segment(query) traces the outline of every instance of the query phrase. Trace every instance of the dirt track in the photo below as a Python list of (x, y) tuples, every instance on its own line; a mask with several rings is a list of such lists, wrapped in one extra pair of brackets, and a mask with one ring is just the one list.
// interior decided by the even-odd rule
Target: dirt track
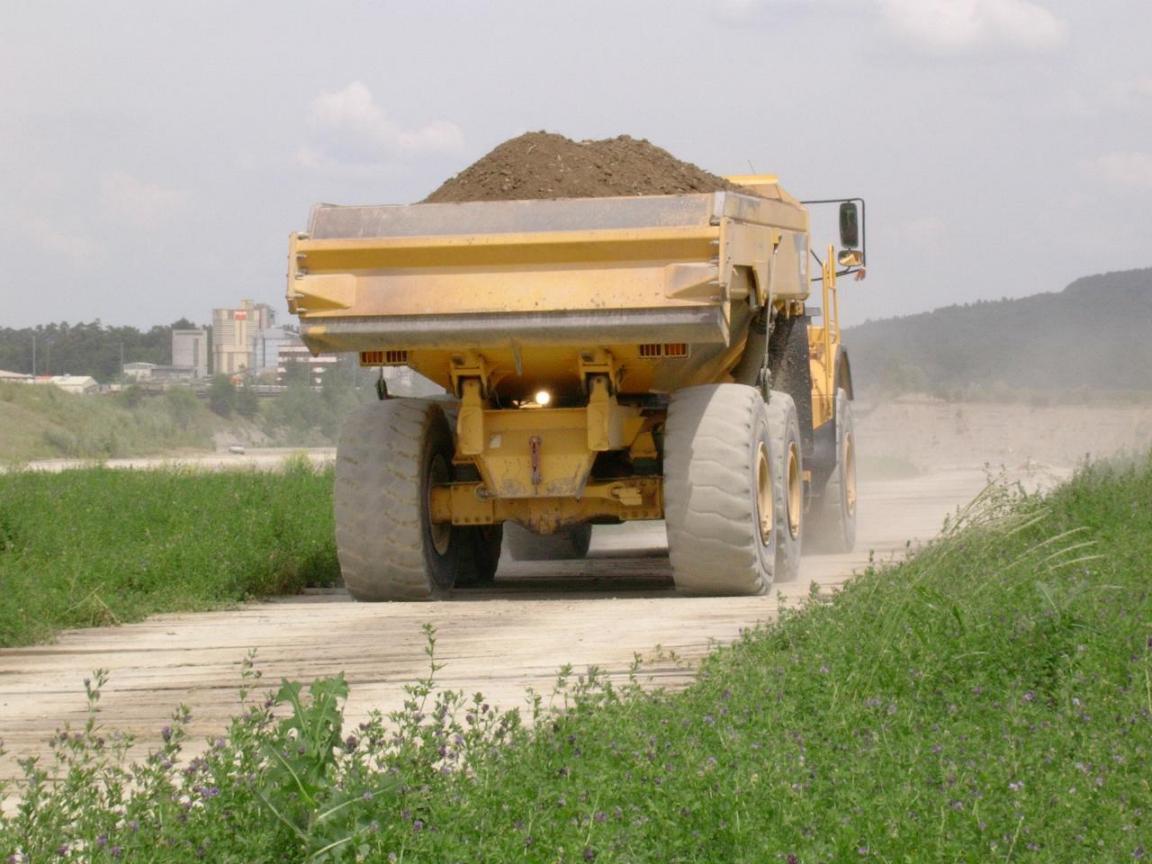
[[(934, 536), (946, 515), (967, 502), (985, 486), (984, 462), (1005, 463), (1017, 478), (1045, 486), (1069, 475), (1068, 461), (1036, 430), (1059, 428), (1058, 445), (1075, 453), (1146, 445), (1151, 411), (1103, 416), (1090, 410), (1081, 424), (1090, 446), (1067, 440), (1074, 417), (1008, 408), (964, 406), (965, 423), (958, 423), (954, 406), (884, 406), (858, 425), (862, 450), (885, 457), (862, 485), (858, 553), (846, 556), (807, 556), (799, 579), (767, 597), (718, 599), (678, 597), (671, 589), (661, 523), (597, 530), (588, 561), (529, 565), (503, 562), (495, 588), (462, 592), (450, 603), (360, 605), (339, 591), (281, 600), (218, 613), (162, 616), (119, 628), (65, 632), (55, 645), (0, 651), (0, 736), (12, 754), (0, 763), (0, 777), (16, 774), (15, 757), (45, 752), (44, 739), (65, 722), (82, 723), (84, 706), (82, 679), (95, 668), (109, 669), (112, 677), (100, 704), (107, 726), (136, 733), (140, 751), (155, 744), (159, 731), (180, 702), (192, 707), (194, 735), (201, 738), (219, 731), (235, 708), (241, 661), (252, 647), (269, 687), (285, 676), (303, 680), (344, 671), (353, 687), (348, 714), (354, 719), (377, 707), (387, 710), (400, 704), (403, 686), (427, 672), (421, 625), (432, 622), (439, 630), (440, 685), (485, 693), (490, 701), (510, 708), (522, 704), (527, 686), (547, 694), (561, 665), (571, 663), (578, 671), (595, 664), (617, 676), (625, 674), (636, 653), (651, 657), (659, 646), (679, 657), (652, 660), (644, 674), (655, 682), (676, 686), (691, 677), (688, 667), (714, 644), (736, 638), (741, 629), (772, 618), (781, 602), (798, 602), (813, 581), (829, 587), (840, 584), (874, 552), (879, 559), (903, 553), (907, 541)], [(909, 443), (934, 436), (937, 444), (912, 451)], [(895, 464), (896, 474), (919, 473), (885, 480), (881, 468)], [(917, 425), (947, 425), (947, 435)], [(927, 463), (968, 466), (925, 469)], [(1105, 441), (1101, 429), (1114, 430)]]
[[(69, 631), (54, 645), (0, 651), (0, 736), (15, 756), (46, 752), (43, 739), (64, 722), (83, 722), (83, 678), (95, 668), (109, 668), (112, 677), (100, 705), (105, 724), (139, 735), (142, 749), (153, 743), (177, 704), (190, 705), (199, 738), (220, 730), (235, 705), (241, 662), (249, 648), (257, 648), (258, 665), (270, 686), (283, 677), (306, 679), (343, 671), (352, 685), (349, 715), (359, 717), (374, 707), (398, 708), (403, 686), (427, 671), (421, 626), (428, 621), (438, 627), (442, 686), (484, 692), (490, 701), (510, 708), (522, 704), (527, 686), (548, 693), (560, 666), (570, 662), (579, 670), (593, 664), (623, 676), (636, 652), (651, 657), (658, 645), (681, 660), (655, 660), (644, 673), (654, 681), (678, 685), (690, 677), (682, 663), (696, 661), (714, 641), (730, 641), (744, 628), (775, 615), (779, 597), (709, 599), (677, 597), (671, 587), (661, 524), (597, 530), (589, 561), (530, 564), (503, 562), (495, 588), (462, 592), (450, 603), (356, 605), (342, 591), (247, 605), (238, 610), (207, 614), (166, 615), (114, 629)], [(870, 549), (883, 558), (901, 551), (907, 538), (932, 536), (947, 513), (982, 489), (985, 475), (978, 471), (957, 471), (865, 485), (859, 553), (848, 556), (808, 556), (799, 581), (778, 587), (785, 602), (799, 600), (813, 581), (833, 587), (866, 561)], [(0, 765), (0, 776), (13, 776), (12, 757)]]

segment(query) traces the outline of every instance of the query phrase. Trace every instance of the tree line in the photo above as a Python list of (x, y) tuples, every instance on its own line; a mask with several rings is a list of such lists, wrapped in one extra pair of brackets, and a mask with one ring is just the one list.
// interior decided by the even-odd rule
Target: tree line
[(1060, 292), (952, 306), (925, 313), (868, 322), (845, 330), (844, 339), (850, 353), (857, 392), (866, 396), (915, 392), (966, 398), (1042, 392), (1079, 396), (1152, 390), (1152, 268), (1108, 273), (1078, 279)]
[(183, 318), (168, 325), (156, 325), (144, 331), (131, 326), (115, 326), (103, 324), (100, 320), (84, 323), (61, 322), (26, 328), (0, 328), (0, 370), (27, 374), (50, 375), (87, 375), (105, 383), (120, 377), (123, 363), (144, 362), (170, 366), (172, 360), (171, 334), (174, 329), (195, 329), (200, 326)]

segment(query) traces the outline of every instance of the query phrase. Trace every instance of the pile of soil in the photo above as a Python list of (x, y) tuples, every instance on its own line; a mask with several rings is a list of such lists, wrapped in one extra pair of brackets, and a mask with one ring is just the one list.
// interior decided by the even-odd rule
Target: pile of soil
[(733, 184), (694, 165), (677, 159), (669, 153), (645, 140), (624, 135), (604, 140), (573, 141), (561, 135), (541, 131), (527, 133), (505, 142), (432, 192), (422, 203), (628, 196), (690, 193), (737, 189)]

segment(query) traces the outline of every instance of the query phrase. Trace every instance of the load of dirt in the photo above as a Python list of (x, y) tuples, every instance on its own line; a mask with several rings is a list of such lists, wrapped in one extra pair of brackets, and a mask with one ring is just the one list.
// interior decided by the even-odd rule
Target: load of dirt
[(561, 135), (541, 131), (527, 133), (506, 141), (431, 193), (422, 203), (628, 196), (693, 193), (737, 189), (735, 185), (692, 164), (677, 159), (669, 153), (645, 140), (624, 135), (602, 140), (573, 141)]

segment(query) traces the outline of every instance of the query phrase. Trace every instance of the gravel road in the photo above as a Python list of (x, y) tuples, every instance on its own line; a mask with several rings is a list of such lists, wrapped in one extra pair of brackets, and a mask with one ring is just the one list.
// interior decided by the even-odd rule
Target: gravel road
[(985, 473), (977, 470), (949, 470), (903, 479), (863, 482), (857, 553), (804, 558), (801, 577), (768, 596), (755, 598), (693, 598), (677, 596), (671, 586), (662, 522), (595, 529), (592, 552), (587, 561), (532, 564), (503, 561), (494, 587), (460, 592), (449, 602), (398, 604), (357, 604), (341, 590), (254, 604), (218, 613), (165, 615), (122, 627), (64, 632), (56, 644), (0, 651), (0, 735), (11, 754), (0, 762), (0, 777), (14, 777), (17, 757), (47, 753), (45, 739), (63, 724), (84, 722), (83, 678), (96, 668), (109, 669), (110, 681), (99, 704), (104, 725), (137, 735), (136, 755), (157, 744), (159, 731), (181, 702), (192, 708), (194, 738), (218, 734), (236, 708), (241, 663), (249, 649), (257, 649), (257, 665), (270, 687), (284, 677), (305, 680), (344, 671), (352, 687), (347, 714), (355, 721), (373, 708), (395, 709), (403, 698), (403, 686), (427, 672), (421, 626), (429, 622), (437, 627), (441, 686), (483, 692), (490, 702), (509, 708), (524, 704), (527, 687), (548, 695), (559, 667), (568, 662), (579, 672), (592, 664), (623, 678), (636, 653), (653, 658), (642, 674), (655, 685), (678, 686), (691, 679), (691, 666), (716, 643), (734, 640), (742, 629), (773, 618), (781, 603), (799, 603), (813, 581), (829, 588), (840, 584), (873, 555), (880, 559), (902, 554), (907, 541), (933, 537), (946, 515), (971, 499), (985, 484)]

